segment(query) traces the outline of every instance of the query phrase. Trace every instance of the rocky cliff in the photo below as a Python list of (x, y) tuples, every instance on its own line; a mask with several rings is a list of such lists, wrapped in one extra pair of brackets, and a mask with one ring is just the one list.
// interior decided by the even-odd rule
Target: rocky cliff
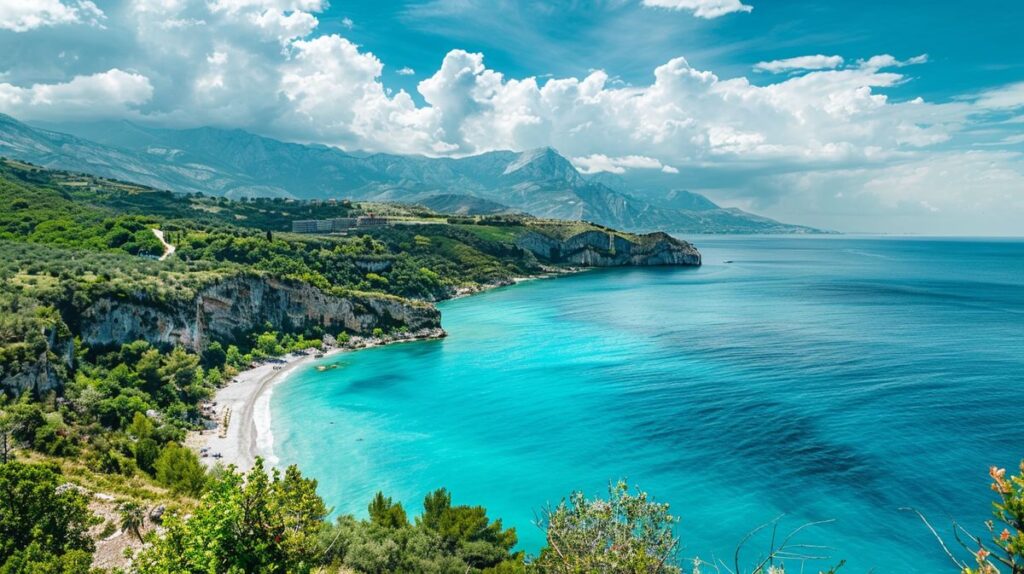
[(563, 240), (536, 232), (527, 233), (517, 240), (518, 246), (531, 252), (539, 258), (554, 263), (570, 264), (587, 267), (638, 266), (668, 265), (701, 266), (701, 256), (698, 250), (690, 243), (676, 239), (663, 232), (637, 236), (637, 240), (633, 241), (617, 234), (598, 231), (585, 231)]
[(214, 284), (200, 291), (193, 301), (178, 305), (163, 305), (141, 300), (99, 299), (82, 312), (80, 326), (80, 335), (84, 344), (106, 346), (142, 339), (161, 346), (179, 345), (198, 351), (213, 339), (232, 339), (262, 328), (265, 322), (280, 330), (301, 330), (316, 325), (322, 326), (329, 332), (345, 330), (355, 334), (368, 334), (378, 327), (387, 331), (403, 326), (414, 332), (440, 328), (440, 314), (432, 305), (417, 304), (386, 296), (360, 295), (341, 297), (328, 294), (307, 283), (281, 280), (259, 276), (240, 276)]
[(54, 390), (62, 389), (69, 369), (73, 366), (74, 350), (73, 340), (65, 329), (46, 329), (44, 334), (46, 347), (34, 359), (7, 365), (7, 369), (0, 367), (0, 395), (7, 393), (17, 397), (27, 392), (39, 396)]

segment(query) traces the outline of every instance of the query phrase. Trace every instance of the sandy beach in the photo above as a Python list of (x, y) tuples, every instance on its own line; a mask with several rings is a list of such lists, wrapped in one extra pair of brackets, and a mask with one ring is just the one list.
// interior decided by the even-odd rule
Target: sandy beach
[(270, 400), (273, 388), (284, 381), (294, 370), (315, 360), (317, 356), (326, 357), (342, 352), (369, 348), (381, 345), (445, 337), (442, 329), (427, 329), (422, 331), (384, 339), (353, 337), (347, 346), (330, 348), (320, 353), (303, 354), (298, 353), (276, 358), (240, 373), (229, 383), (217, 391), (211, 400), (215, 429), (190, 432), (185, 444), (200, 455), (200, 459), (207, 467), (219, 463), (225, 466), (232, 465), (243, 471), (250, 469), (257, 457), (263, 457), (270, 467), (278, 464), (273, 452), (273, 436), (271, 430)]
[[(225, 466), (233, 464), (242, 471), (251, 468), (257, 456), (264, 457), (271, 466), (275, 463), (270, 422), (269, 403), (273, 387), (286, 379), (295, 369), (314, 360), (314, 355), (293, 354), (265, 363), (236, 375), (232, 382), (218, 390), (213, 398), (216, 429), (191, 432), (185, 444), (200, 454), (202, 462), (208, 466), (220, 462)], [(342, 349), (333, 349), (331, 354)]]
[[(190, 432), (184, 444), (199, 454), (204, 465), (212, 466), (218, 462), (225, 466), (232, 465), (243, 471), (250, 469), (257, 457), (262, 457), (271, 467), (278, 463), (274, 455), (270, 415), (270, 401), (273, 387), (282, 382), (296, 369), (314, 360), (315, 354), (290, 354), (264, 363), (236, 375), (229, 384), (217, 390), (211, 401), (214, 405), (212, 418), (217, 428)], [(369, 348), (382, 345), (445, 337), (443, 329), (426, 329), (422, 331), (380, 339), (368, 337), (355, 337), (343, 347), (334, 347), (324, 351), (323, 356)], [(459, 298), (501, 287), (513, 285), (526, 281), (549, 278), (579, 271), (578, 269), (554, 271), (533, 277), (516, 277), (507, 282), (485, 285), (475, 289), (457, 290), (450, 298)]]

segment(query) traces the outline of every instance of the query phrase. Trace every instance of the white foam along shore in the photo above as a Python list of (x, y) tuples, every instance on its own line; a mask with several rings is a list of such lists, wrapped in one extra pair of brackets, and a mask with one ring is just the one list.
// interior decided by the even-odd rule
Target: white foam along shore
[(225, 386), (217, 390), (211, 401), (212, 406), (207, 412), (216, 424), (214, 429), (190, 432), (185, 444), (200, 455), (201, 461), (208, 466), (220, 463), (225, 466), (232, 465), (245, 472), (252, 467), (257, 457), (262, 457), (270, 467), (278, 463), (273, 451), (273, 437), (271, 427), (270, 401), (273, 389), (297, 369), (320, 357), (326, 357), (340, 352), (364, 349), (387, 344), (444, 337), (442, 329), (428, 329), (395, 338), (368, 338), (354, 337), (346, 347), (331, 348), (322, 352), (296, 353), (270, 360), (238, 374)]
[(212, 418), (216, 424), (216, 428), (191, 433), (185, 443), (201, 456), (201, 460), (209, 466), (219, 462), (226, 466), (232, 464), (244, 471), (251, 468), (257, 456), (263, 457), (271, 465), (276, 463), (273, 453), (273, 438), (271, 433), (269, 404), (273, 386), (281, 382), (299, 366), (313, 360), (313, 355), (294, 354), (266, 362), (236, 375), (230, 383), (217, 390), (212, 400)]

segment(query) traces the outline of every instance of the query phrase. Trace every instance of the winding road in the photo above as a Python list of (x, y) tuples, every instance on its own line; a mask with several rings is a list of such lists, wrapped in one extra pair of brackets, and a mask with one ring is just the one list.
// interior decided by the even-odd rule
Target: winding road
[(157, 239), (160, 241), (164, 248), (164, 252), (159, 258), (160, 262), (166, 259), (176, 251), (176, 247), (165, 240), (163, 231), (158, 229), (152, 229), (152, 230)]

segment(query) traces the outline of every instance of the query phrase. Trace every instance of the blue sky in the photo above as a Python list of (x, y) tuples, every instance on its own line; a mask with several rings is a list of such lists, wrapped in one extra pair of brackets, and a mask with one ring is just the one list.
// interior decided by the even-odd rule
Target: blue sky
[[(652, 70), (672, 56), (685, 56), (693, 66), (727, 76), (749, 75), (756, 62), (820, 53), (841, 55), (851, 60), (886, 53), (905, 58), (926, 52), (933, 66), (913, 75), (913, 85), (889, 90), (895, 96), (943, 99), (1024, 79), (1024, 42), (1020, 36), (1024, 18), (1024, 3), (1009, 0), (972, 3), (969, 8), (957, 1), (831, 1), (771, 0), (755, 3), (751, 13), (732, 14), (710, 20), (695, 18), (689, 13), (645, 8), (638, 2), (525, 2), (444, 0), (429, 2), (335, 2), (320, 19), (323, 30), (341, 33), (370, 50), (386, 63), (385, 84), (414, 93), (417, 80), (432, 73), (449, 50), (458, 48), (486, 54), (488, 65), (513, 77), (550, 74), (560, 77), (583, 75), (597, 67), (630, 83), (649, 83)], [(409, 78), (395, 73), (404, 66), (423, 72)], [(770, 76), (750, 75), (753, 81), (770, 81)], [(352, 29), (342, 25), (343, 18), (351, 19)]]
[(0, 0), (0, 111), (30, 122), (59, 123), (119, 119), (172, 127), (204, 125), (239, 128), (282, 139), (393, 153), (462, 156), (494, 150), (554, 146), (585, 172), (612, 171), (656, 185), (701, 191), (716, 201), (793, 222), (850, 231), (898, 233), (1024, 235), (1024, 46), (1017, 29), (1024, 20), (1024, 2), (1006, 0), (970, 3), (947, 1), (614, 0), (537, 2), (501, 0), (335, 1), (321, 0)]

